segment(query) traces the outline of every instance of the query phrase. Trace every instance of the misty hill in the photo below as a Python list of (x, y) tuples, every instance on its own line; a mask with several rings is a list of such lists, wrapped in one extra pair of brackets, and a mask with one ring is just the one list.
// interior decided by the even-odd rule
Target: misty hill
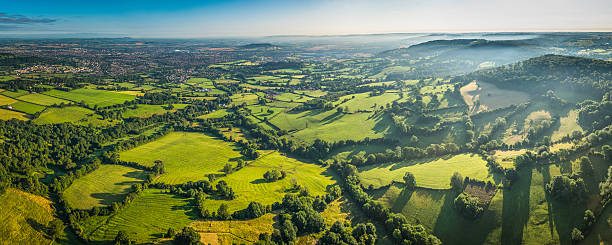
[(409, 47), (386, 51), (380, 54), (384, 57), (399, 58), (430, 57), (435, 60), (444, 60), (455, 59), (470, 60), (476, 62), (494, 62), (497, 64), (505, 64), (532, 57), (542, 54), (543, 50), (526, 40), (497, 40), (473, 39), (455, 39), (451, 40), (439, 40), (431, 41), (415, 45)]
[(570, 56), (548, 54), (512, 64), (476, 71), (466, 75), (456, 78), (465, 82), (475, 80), (492, 83), (502, 87), (522, 90), (545, 89), (551, 89), (560, 85), (574, 87), (572, 88), (594, 91), (609, 87), (612, 80), (612, 62), (598, 59)]

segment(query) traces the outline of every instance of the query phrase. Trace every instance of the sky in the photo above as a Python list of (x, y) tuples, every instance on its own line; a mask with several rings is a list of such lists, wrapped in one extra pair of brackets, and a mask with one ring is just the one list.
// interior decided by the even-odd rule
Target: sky
[(256, 37), (276, 35), (326, 35), (388, 33), (460, 32), (562, 31), (612, 31), (612, 0), (281, 0), (227, 0), (223, 1), (203, 0), (196, 1), (176, 0), (77, 0), (0, 0), (0, 35), (44, 35), (81, 34), (160, 38), (243, 37)]

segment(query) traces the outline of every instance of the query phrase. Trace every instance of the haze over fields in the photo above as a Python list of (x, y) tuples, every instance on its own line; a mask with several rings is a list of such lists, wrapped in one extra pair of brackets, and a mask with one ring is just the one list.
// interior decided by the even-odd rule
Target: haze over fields
[(578, 1), (386, 0), (230, 1), (35, 1), (2, 3), (0, 14), (0, 217), (0, 244), (175, 244), (344, 245), (535, 244), (612, 244), (612, 40), (612, 2), (600, 0)]

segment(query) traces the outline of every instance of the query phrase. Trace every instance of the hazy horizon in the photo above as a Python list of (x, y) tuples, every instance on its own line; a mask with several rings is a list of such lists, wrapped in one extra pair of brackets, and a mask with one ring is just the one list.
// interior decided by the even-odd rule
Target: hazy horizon
[(95, 36), (127, 36), (137, 38), (197, 38), (220, 37), (257, 37), (293, 35), (319, 36), (324, 35), (415, 33), (461, 33), (484, 32), (567, 32), (584, 31), (605, 32), (612, 31), (612, 1), (599, 0), (581, 1), (568, 0), (560, 1), (547, 0), (535, 2), (526, 0), (493, 2), (481, 0), (452, 1), (448, 0), (427, 1), (419, 0), (408, 1), (390, 0), (378, 1), (320, 0), (298, 1), (294, 0), (282, 1), (267, 0), (257, 1), (236, 0), (224, 1), (118, 1), (114, 0), (101, 2), (97, 1), (85, 2), (66, 0), (52, 2), (36, 0), (32, 1), (7, 3), (0, 12), (0, 36), (50, 36), (84, 34)]

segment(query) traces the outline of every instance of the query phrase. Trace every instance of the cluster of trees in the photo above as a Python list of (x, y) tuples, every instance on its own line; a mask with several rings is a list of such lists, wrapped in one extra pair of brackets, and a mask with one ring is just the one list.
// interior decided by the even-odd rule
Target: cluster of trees
[(273, 182), (282, 179), (286, 177), (286, 172), (283, 170), (280, 171), (276, 169), (272, 169), (265, 172), (263, 176), (266, 181), (269, 182)]
[(587, 196), (587, 192), (585, 184), (583, 179), (579, 177), (575, 176), (559, 175), (552, 178), (551, 182), (546, 185), (546, 190), (548, 191), (552, 198), (569, 202), (577, 203), (581, 202), (585, 200)]
[(352, 230), (352, 232), (347, 228), (347, 224), (343, 223), (340, 221), (336, 221), (324, 235), (319, 239), (318, 244), (323, 245), (348, 244), (346, 245), (372, 245), (376, 244), (377, 237), (376, 232), (375, 226), (371, 223), (361, 223), (356, 225)]
[(396, 147), (395, 150), (388, 149), (384, 152), (376, 153), (371, 153), (364, 157), (360, 155), (353, 155), (349, 161), (345, 162), (356, 166), (361, 166), (400, 161), (411, 160), (428, 157), (442, 156), (457, 153), (461, 150), (455, 143), (443, 143), (441, 144), (431, 144), (425, 149), (407, 146), (403, 147)]
[(332, 166), (343, 178), (345, 192), (358, 204), (366, 215), (373, 220), (384, 222), (388, 230), (392, 232), (392, 236), (397, 243), (408, 244), (441, 244), (440, 240), (436, 237), (428, 233), (422, 225), (411, 225), (405, 217), (401, 214), (396, 214), (391, 211), (380, 203), (373, 200), (363, 189), (360, 183), (359, 177), (357, 175), (357, 169), (354, 165), (348, 164), (335, 163)]
[(472, 196), (467, 193), (460, 193), (454, 200), (454, 204), (457, 209), (460, 213), (466, 217), (474, 219), (481, 215), (485, 209), (480, 205), (480, 198)]

